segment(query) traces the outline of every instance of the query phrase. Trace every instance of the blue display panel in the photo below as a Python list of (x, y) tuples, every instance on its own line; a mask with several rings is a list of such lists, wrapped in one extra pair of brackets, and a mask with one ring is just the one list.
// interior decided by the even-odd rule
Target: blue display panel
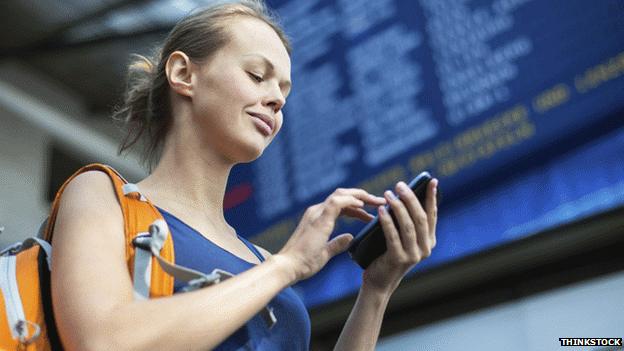
[[(480, 251), (601, 210), (623, 203), (623, 133), (608, 131), (624, 125), (624, 3), (618, 0), (588, 1), (553, 0), (547, 1), (514, 0), (462, 1), (339, 0), (331, 1), (294, 0), (272, 2), (293, 42), (292, 67), (293, 90), (287, 101), (283, 130), (258, 161), (234, 168), (226, 197), (226, 217), (241, 233), (274, 250), (289, 237), (306, 207), (322, 200), (337, 187), (361, 187), (378, 194), (426, 169), (439, 178), (445, 201), (440, 209), (439, 244), (431, 258), (419, 265), (422, 269)], [(297, 286), (309, 307), (322, 304), (352, 293), (360, 284), (361, 270), (344, 255), (333, 260), (321, 273)], [(336, 232), (356, 232), (363, 225), (342, 219)]]

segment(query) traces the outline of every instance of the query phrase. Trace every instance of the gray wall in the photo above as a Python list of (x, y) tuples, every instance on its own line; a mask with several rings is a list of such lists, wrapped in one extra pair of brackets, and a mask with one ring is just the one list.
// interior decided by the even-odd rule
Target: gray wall
[(49, 139), (45, 133), (31, 126), (10, 112), (0, 109), (0, 227), (4, 227), (4, 231), (0, 236), (0, 247), (35, 234), (39, 227), (40, 223), (47, 214), (48, 206), (45, 196), (46, 187), (45, 178), (47, 155), (47, 147)]
[(134, 153), (122, 158), (116, 154), (119, 136), (115, 137), (118, 133), (108, 116), (90, 116), (82, 104), (71, 92), (64, 90), (60, 84), (43, 78), (17, 63), (4, 61), (0, 66), (0, 228), (5, 227), (0, 237), (0, 248), (35, 234), (50, 208), (46, 200), (48, 183), (50, 155), (49, 146), (52, 141), (77, 155), (109, 164), (131, 179), (140, 179), (146, 175)]
[(504, 304), (419, 328), (380, 340), (377, 350), (382, 351), (398, 350), (405, 351), (463, 351), (468, 350), (491, 351), (574, 350), (597, 350), (602, 349), (591, 346), (579, 347), (560, 347), (559, 337), (624, 337), (624, 271), (554, 290), (531, 296), (522, 300)]

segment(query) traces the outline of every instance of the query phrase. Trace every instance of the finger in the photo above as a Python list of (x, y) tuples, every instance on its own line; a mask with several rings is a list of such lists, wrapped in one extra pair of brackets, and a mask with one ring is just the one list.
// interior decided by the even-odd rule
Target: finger
[(385, 205), (387, 200), (383, 197), (380, 197), (373, 195), (362, 189), (354, 188), (339, 188), (334, 192), (340, 195), (350, 195), (355, 197), (365, 202), (366, 204), (376, 206)]
[(400, 257), (403, 253), (403, 249), (400, 238), (399, 239), (399, 234), (390, 214), (389, 214), (384, 206), (378, 206), (378, 213), (379, 219), (386, 242), (386, 246), (388, 251), (392, 256), (396, 257)]
[(423, 210), (422, 205), (412, 190), (403, 182), (398, 182), (396, 188), (396, 189), (407, 209), (415, 228), (417, 245), (426, 256), (430, 253), (431, 247), (430, 232), (427, 213)]
[(317, 220), (327, 221), (328, 220), (334, 222), (343, 210), (344, 209), (350, 207), (363, 207), (364, 203), (363, 201), (354, 197), (350, 195), (338, 195), (334, 193), (327, 198), (323, 203), (322, 210)]
[(424, 219), (427, 215), (416, 195), (412, 190), (406, 183), (401, 181), (397, 183), (396, 188), (395, 188), (400, 197), (403, 201), (411, 216), (414, 218), (420, 217)]
[(322, 211), (322, 207), (321, 204), (316, 204), (307, 208), (303, 215), (303, 219), (307, 220), (308, 222), (312, 222), (316, 220), (320, 215)]
[(436, 237), (437, 215), (437, 194), (438, 180), (434, 178), (430, 183), (430, 187), (428, 197), (427, 206), (427, 212), (429, 224), (429, 236), (432, 249), (436, 243)]
[(327, 250), (330, 258), (336, 255), (345, 251), (349, 246), (353, 238), (353, 235), (349, 233), (345, 233), (337, 236), (331, 240), (327, 244)]
[(374, 216), (369, 213), (366, 211), (360, 208), (354, 208), (350, 207), (344, 209), (341, 215), (344, 215), (350, 217), (359, 219), (365, 222), (369, 222), (374, 219)]
[(409, 213), (403, 202), (390, 191), (389, 190), (384, 193), (389, 204), (398, 223), (399, 228), (399, 236), (406, 252), (413, 254), (417, 252), (417, 242), (415, 226)]

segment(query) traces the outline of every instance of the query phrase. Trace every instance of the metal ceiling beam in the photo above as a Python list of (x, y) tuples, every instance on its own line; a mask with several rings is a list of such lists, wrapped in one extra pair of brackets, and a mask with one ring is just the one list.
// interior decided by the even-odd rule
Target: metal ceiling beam
[(142, 179), (147, 175), (146, 171), (141, 167), (138, 159), (130, 154), (123, 157), (117, 155), (117, 143), (110, 139), (96, 132), (87, 126), (68, 116), (5, 82), (0, 81), (0, 106), (12, 112), (33, 126), (44, 131), (60, 142), (71, 149), (89, 156), (118, 169), (132, 179)]
[(117, 33), (105, 36), (85, 40), (77, 42), (61, 42), (53, 43), (49, 42), (41, 45), (35, 45), (18, 49), (4, 50), (0, 50), (0, 59), (26, 59), (29, 57), (70, 50), (75, 50), (95, 47), (95, 46), (108, 44), (126, 40), (135, 40), (151, 36), (159, 35), (164, 38), (169, 32), (173, 28), (173, 24), (169, 26), (160, 26), (143, 30), (125, 33)]
[[(50, 31), (50, 34), (36, 41), (36, 43), (21, 47), (0, 50), (0, 58), (23, 58), (29, 56), (70, 48), (74, 45), (78, 47), (82, 46), (82, 42), (72, 43), (68, 43), (64, 41), (64, 34), (71, 29), (102, 17), (112, 12), (122, 8), (149, 2), (153, 2), (155, 0), (121, 0), (109, 4), (85, 15), (64, 23)], [(87, 40), (84, 42), (88, 45), (91, 40)]]
[(123, 8), (148, 2), (152, 2), (155, 0), (122, 0), (113, 2), (85, 15), (62, 24), (62, 25), (54, 29), (52, 33), (40, 42), (47, 42), (56, 38), (62, 37), (65, 32), (73, 28), (87, 23), (105, 16), (114, 11)]

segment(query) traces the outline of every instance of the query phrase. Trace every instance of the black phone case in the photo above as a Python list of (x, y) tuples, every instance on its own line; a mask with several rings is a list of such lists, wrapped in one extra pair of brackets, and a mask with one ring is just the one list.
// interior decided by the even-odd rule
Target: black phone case
[[(378, 216), (375, 216), (354, 238), (348, 250), (349, 254), (353, 260), (365, 269), (378, 257), (382, 255), (387, 250), (384, 233), (379, 222)], [(426, 207), (426, 193), (427, 185), (432, 179), (431, 175), (427, 172), (422, 172), (411, 181), (408, 185), (416, 195), (423, 207)], [(396, 225), (399, 226), (391, 209), (386, 204), (386, 208), (391, 215)], [(439, 188), (436, 197), (438, 205), (440, 200), (440, 192)]]

